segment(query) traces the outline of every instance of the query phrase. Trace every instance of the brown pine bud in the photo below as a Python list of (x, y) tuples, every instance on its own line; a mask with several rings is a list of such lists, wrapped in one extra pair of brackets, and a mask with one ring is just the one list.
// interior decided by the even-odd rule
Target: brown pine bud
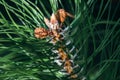
[(44, 28), (37, 28), (34, 30), (34, 34), (36, 38), (38, 38), (42, 39), (47, 37), (48, 35), (48, 30), (47, 30)]
[(64, 23), (64, 22), (67, 17), (68, 16), (72, 18), (73, 18), (75, 17), (71, 14), (67, 12), (63, 9), (59, 9), (56, 14), (56, 16), (60, 23)]

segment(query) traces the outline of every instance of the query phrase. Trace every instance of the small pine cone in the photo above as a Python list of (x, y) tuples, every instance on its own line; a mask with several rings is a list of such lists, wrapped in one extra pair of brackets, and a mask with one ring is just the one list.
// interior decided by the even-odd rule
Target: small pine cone
[(58, 51), (61, 59), (64, 61), (67, 59), (68, 59), (68, 57), (66, 53), (65, 53), (63, 49), (59, 48)]
[(65, 20), (67, 16), (67, 15), (64, 9), (59, 9), (56, 14), (56, 16), (60, 23), (63, 23)]
[(73, 68), (70, 66), (64, 66), (64, 68), (69, 75), (73, 72)]
[(67, 12), (63, 9), (59, 9), (56, 13), (56, 17), (60, 23), (64, 23), (64, 22), (66, 19), (68, 15), (70, 17), (73, 18), (75, 17), (71, 14)]
[(72, 62), (70, 60), (66, 60), (64, 64), (64, 69), (68, 72), (66, 73), (71, 74), (73, 71)]
[(44, 28), (37, 28), (34, 30), (34, 34), (36, 38), (38, 38), (42, 39), (47, 37), (48, 35), (48, 30), (47, 30)]
[(72, 62), (71, 61), (67, 59), (64, 64), (64, 66), (72, 66)]

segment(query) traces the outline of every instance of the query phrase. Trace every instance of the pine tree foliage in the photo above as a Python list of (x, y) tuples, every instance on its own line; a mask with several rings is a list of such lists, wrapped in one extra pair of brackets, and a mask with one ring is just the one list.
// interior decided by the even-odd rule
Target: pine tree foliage
[[(0, 5), (2, 10), (0, 12), (0, 80), (73, 80), (73, 79), (69, 79), (58, 73), (58, 71), (62, 68), (53, 63), (53, 59), (54, 57), (51, 51), (52, 48), (58, 46), (54, 46), (46, 41), (45, 39), (36, 39), (34, 35), (34, 29), (37, 27), (42, 27), (47, 28), (47, 27), (44, 22), (44, 17), (50, 18), (50, 15), (54, 12), (55, 12), (59, 9), (63, 8), (64, 9), (68, 12), (74, 15), (75, 19), (67, 18), (64, 24), (69, 26), (70, 28), (70, 35), (68, 35), (72, 41), (72, 45), (76, 46), (76, 51), (77, 49), (76, 56), (74, 62), (81, 66), (83, 69), (82, 73), (86, 78), (86, 80), (119, 80), (120, 78), (120, 38), (120, 20), (119, 16), (117, 17), (116, 17), (120, 8), (120, 1), (115, 0), (116, 2), (117, 1), (115, 6), (113, 6), (113, 4), (114, 0), (60, 0), (5, 0), (0, 0)], [(97, 4), (98, 6), (98, 1), (99, 1), (99, 6), (95, 12), (95, 9)], [(79, 77), (74, 79), (74, 80), (81, 80)], [(81, 76), (81, 74), (78, 75)]]

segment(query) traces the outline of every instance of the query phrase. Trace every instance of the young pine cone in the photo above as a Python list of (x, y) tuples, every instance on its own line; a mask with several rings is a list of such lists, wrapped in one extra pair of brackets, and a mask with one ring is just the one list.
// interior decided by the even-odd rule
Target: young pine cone
[(49, 35), (49, 31), (44, 28), (37, 28), (34, 30), (34, 34), (36, 38), (40, 38), (41, 39), (45, 38)]

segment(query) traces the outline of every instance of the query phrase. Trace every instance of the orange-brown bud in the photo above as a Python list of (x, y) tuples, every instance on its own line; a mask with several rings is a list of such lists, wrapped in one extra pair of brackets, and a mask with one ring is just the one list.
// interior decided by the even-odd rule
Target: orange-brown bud
[(63, 9), (59, 9), (56, 14), (56, 16), (60, 23), (63, 23), (67, 17), (68, 16), (73, 18), (75, 17), (71, 14), (67, 12)]
[(71, 61), (67, 59), (64, 64), (64, 69), (66, 70), (68, 74), (71, 74), (73, 71), (72, 65)]
[(51, 16), (50, 20), (51, 24), (55, 24), (59, 22), (58, 21), (54, 13), (51, 15)]
[(64, 62), (68, 57), (67, 55), (62, 48), (60, 48), (58, 49), (60, 57)]
[(36, 38), (41, 38), (42, 39), (47, 37), (48, 35), (48, 30), (47, 30), (44, 28), (37, 28), (34, 30), (34, 34)]

